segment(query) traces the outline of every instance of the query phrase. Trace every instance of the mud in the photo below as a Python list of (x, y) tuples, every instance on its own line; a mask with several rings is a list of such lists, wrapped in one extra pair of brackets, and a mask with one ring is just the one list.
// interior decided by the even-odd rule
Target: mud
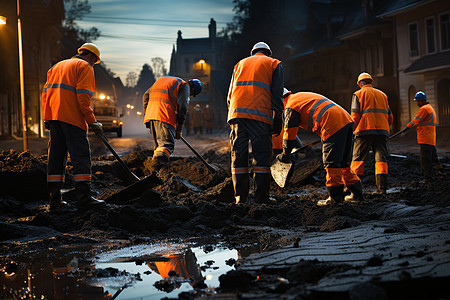
[[(314, 203), (327, 197), (324, 187), (325, 171), (316, 164), (321, 155), (320, 150), (310, 150), (298, 164), (306, 170), (293, 175), (290, 183), (283, 190), (271, 182), (271, 195), (274, 204), (253, 204), (251, 196), (247, 203), (235, 205), (229, 167), (229, 153), (208, 152), (203, 155), (207, 161), (220, 167), (220, 171), (212, 174), (196, 157), (180, 158), (173, 157), (169, 165), (156, 172), (149, 167), (152, 151), (137, 149), (123, 158), (132, 172), (140, 177), (152, 175), (160, 178), (162, 183), (154, 186), (138, 196), (128, 199), (121, 205), (109, 204), (105, 207), (80, 213), (70, 197), (70, 191), (73, 186), (72, 167), (69, 159), (64, 188), (70, 189), (62, 196), (70, 205), (53, 212), (49, 212), (46, 197), (46, 156), (36, 156), (11, 150), (0, 152), (0, 253), (3, 264), (16, 256), (72, 244), (98, 245), (113, 240), (125, 240), (137, 242), (150, 238), (157, 239), (201, 237), (221, 240), (236, 248), (257, 244), (258, 251), (269, 251), (289, 245), (298, 245), (302, 232), (331, 232), (356, 226), (380, 217), (374, 208), (381, 203), (405, 203), (411, 206), (429, 206), (446, 207), (450, 206), (449, 179), (437, 177), (429, 186), (421, 184), (422, 176), (418, 155), (409, 153), (407, 159), (392, 157), (389, 162), (389, 187), (398, 189), (384, 196), (371, 194), (375, 189), (373, 160), (369, 157), (363, 179), (366, 201), (358, 204), (348, 203), (327, 207), (319, 207)], [(297, 290), (293, 287), (304, 282), (317, 282), (324, 274), (349, 267), (345, 265), (330, 265), (313, 261), (298, 264), (278, 274), (267, 276), (254, 287), (268, 291), (277, 297), (289, 290), (292, 295), (303, 297), (301, 289)], [(93, 195), (102, 200), (125, 188), (129, 183), (126, 175), (111, 155), (93, 156)], [(246, 291), (256, 281), (251, 275), (234, 271), (220, 279), (223, 291)], [(442, 157), (441, 162), (448, 163), (448, 157)], [(361, 288), (352, 291), (357, 294)], [(281, 274), (285, 281), (279, 279)], [(376, 295), (376, 287), (372, 287)]]

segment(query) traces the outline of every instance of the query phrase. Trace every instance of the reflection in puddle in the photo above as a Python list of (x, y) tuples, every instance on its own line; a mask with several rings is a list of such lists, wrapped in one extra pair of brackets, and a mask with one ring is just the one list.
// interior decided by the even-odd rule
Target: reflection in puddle
[(49, 253), (42, 253), (25, 258), (26, 262), (14, 262), (6, 258), (2, 258), (1, 263), (2, 273), (0, 277), (1, 290), (0, 295), (14, 299), (142, 299), (160, 299), (166, 297), (177, 297), (180, 292), (194, 292), (205, 294), (212, 294), (219, 285), (219, 276), (235, 268), (234, 264), (238, 259), (238, 252), (220, 245), (210, 246), (195, 246), (191, 244), (157, 244), (155, 245), (138, 245), (109, 251), (94, 255), (83, 249), (67, 248), (60, 252), (49, 250)]

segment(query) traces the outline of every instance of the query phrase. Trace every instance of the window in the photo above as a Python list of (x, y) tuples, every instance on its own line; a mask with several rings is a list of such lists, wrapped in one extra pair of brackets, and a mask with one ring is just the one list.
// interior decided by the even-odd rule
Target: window
[(426, 31), (425, 29), (426, 34), (427, 52), (428, 53), (432, 53), (436, 52), (435, 33), (435, 25), (434, 18), (430, 18), (425, 20)]
[(450, 14), (448, 13), (440, 15), (439, 19), (440, 23), (440, 32), (441, 46), (441, 50), (449, 50), (450, 48), (450, 29), (449, 18)]
[(409, 42), (410, 48), (409, 55), (410, 57), (414, 57), (419, 55), (419, 51), (418, 34), (418, 25), (417, 23), (413, 23), (409, 25)]

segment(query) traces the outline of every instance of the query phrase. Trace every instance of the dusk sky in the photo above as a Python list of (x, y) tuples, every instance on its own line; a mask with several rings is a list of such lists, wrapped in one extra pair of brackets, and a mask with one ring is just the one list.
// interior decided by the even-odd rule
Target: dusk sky
[(84, 16), (83, 20), (77, 20), (77, 24), (82, 28), (97, 27), (101, 32), (101, 37), (94, 41), (100, 49), (102, 59), (110, 69), (120, 77), (124, 85), (126, 84), (126, 75), (134, 70), (138, 75), (144, 63), (150, 64), (152, 57), (162, 57), (166, 62), (167, 69), (169, 69), (170, 56), (173, 46), (176, 42), (178, 29), (182, 31), (182, 38), (195, 38), (208, 37), (208, 27), (211, 17), (217, 22), (217, 33), (233, 19), (233, 0), (111, 0), (88, 0), (91, 7), (91, 13)]

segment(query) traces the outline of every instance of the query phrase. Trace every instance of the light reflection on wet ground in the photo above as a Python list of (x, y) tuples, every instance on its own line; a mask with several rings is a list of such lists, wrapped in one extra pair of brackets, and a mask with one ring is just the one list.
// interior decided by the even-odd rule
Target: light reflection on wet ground
[(176, 244), (167, 244), (137, 245), (93, 254), (92, 248), (72, 247), (55, 251), (51, 249), (45, 253), (39, 253), (11, 259), (5, 257), (1, 258), (2, 273), (0, 277), (0, 298), (37, 299), (103, 299), (159, 299), (165, 297), (177, 298), (179, 293), (196, 291), (203, 294), (213, 294), (215, 288), (219, 287), (219, 276), (235, 268), (234, 264), (240, 256), (237, 250), (228, 248), (222, 245), (202, 246), (191, 244)]

